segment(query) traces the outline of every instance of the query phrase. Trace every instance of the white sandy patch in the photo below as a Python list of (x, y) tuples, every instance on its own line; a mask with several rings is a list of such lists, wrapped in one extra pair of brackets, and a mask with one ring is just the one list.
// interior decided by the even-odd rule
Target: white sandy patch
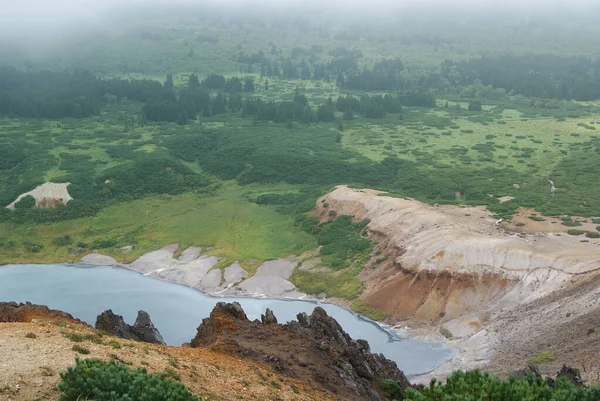
[(174, 254), (178, 248), (173, 245), (165, 246), (159, 250), (147, 253), (143, 255), (129, 266), (131, 269), (144, 274), (158, 270), (168, 268), (178, 264), (177, 260), (173, 258)]
[(275, 276), (280, 277), (287, 280), (290, 276), (296, 266), (296, 263), (283, 259), (278, 259), (264, 262), (263, 264), (258, 267), (256, 274), (258, 276)]
[(228, 286), (242, 281), (249, 275), (237, 262), (228, 267), (224, 269), (224, 286)]
[(109, 256), (96, 253), (85, 255), (81, 260), (82, 263), (93, 265), (104, 265), (115, 266), (120, 265), (115, 259)]
[(293, 291), (297, 288), (292, 283), (287, 280), (277, 276), (272, 275), (266, 276), (260, 276), (256, 275), (251, 278), (241, 283), (238, 287), (242, 290), (243, 295), (272, 297), (273, 296), (284, 296), (288, 292)]
[(201, 254), (202, 248), (193, 246), (186, 248), (181, 254), (178, 259), (179, 263), (185, 263), (190, 262), (198, 258)]
[(210, 291), (215, 289), (221, 285), (222, 279), (222, 272), (218, 269), (214, 269), (209, 272), (201, 279), (199, 283), (196, 287), (202, 289), (206, 291)]
[(30, 191), (20, 195), (17, 199), (6, 207), (9, 209), (15, 209), (14, 205), (24, 197), (30, 195), (34, 197), (36, 201), (36, 207), (43, 207), (41, 208), (54, 207), (61, 203), (65, 205), (71, 200), (73, 199), (68, 192), (67, 188), (71, 183), (55, 183), (47, 182)]

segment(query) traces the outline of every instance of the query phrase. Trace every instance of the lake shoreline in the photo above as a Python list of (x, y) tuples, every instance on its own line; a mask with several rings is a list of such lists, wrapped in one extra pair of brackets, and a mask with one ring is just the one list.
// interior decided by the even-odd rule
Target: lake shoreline
[[(424, 341), (418, 338), (402, 338), (373, 321), (334, 304), (315, 300), (281, 299), (212, 296), (183, 285), (171, 287), (163, 280), (148, 280), (141, 274), (119, 266), (99, 266), (87, 264), (55, 264), (51, 265), (4, 265), (8, 270), (0, 269), (0, 274), (4, 279), (3, 301), (26, 302), (48, 306), (53, 309), (65, 311), (91, 324), (99, 312), (111, 308), (128, 320), (133, 319), (138, 310), (143, 309), (149, 313), (165, 339), (172, 345), (185, 343), (197, 327), (197, 323), (208, 316), (215, 303), (210, 301), (202, 301), (202, 297), (217, 301), (222, 297), (224, 302), (238, 301), (247, 311), (251, 320), (257, 318), (269, 307), (283, 321), (294, 320), (298, 312), (311, 313), (315, 306), (319, 304), (336, 318), (342, 326), (348, 329), (354, 338), (363, 338), (371, 342), (374, 352), (387, 354), (413, 377), (432, 371), (427, 362), (436, 367), (446, 362), (452, 354), (443, 343)], [(423, 360), (412, 368), (414, 358)], [(27, 280), (31, 273), (35, 279)]]

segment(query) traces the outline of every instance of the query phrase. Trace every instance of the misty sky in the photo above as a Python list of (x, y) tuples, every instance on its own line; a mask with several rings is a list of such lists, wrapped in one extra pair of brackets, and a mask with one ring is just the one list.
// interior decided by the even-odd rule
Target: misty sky
[(359, 8), (367, 8), (371, 11), (390, 7), (402, 10), (416, 8), (430, 12), (449, 10), (457, 12), (475, 11), (491, 13), (498, 10), (511, 10), (516, 13), (522, 11), (546, 13), (555, 11), (562, 12), (588, 8), (592, 6), (598, 7), (599, 0), (425, 0), (16, 0), (3, 2), (0, 14), (0, 35), (19, 36), (20, 32), (32, 31), (50, 33), (74, 27), (89, 28), (103, 23), (103, 16), (110, 11), (120, 10), (123, 14), (132, 13), (139, 7), (149, 7), (160, 3), (175, 7), (181, 4), (196, 4), (211, 3), (235, 8), (252, 6), (261, 7), (282, 7), (298, 5), (305, 8), (307, 4), (314, 3), (313, 7), (331, 7), (335, 12), (350, 13)]

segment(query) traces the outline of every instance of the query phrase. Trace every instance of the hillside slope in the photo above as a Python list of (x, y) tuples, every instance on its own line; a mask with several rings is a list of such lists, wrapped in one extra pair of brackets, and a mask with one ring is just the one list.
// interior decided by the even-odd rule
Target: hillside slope
[[(29, 307), (26, 311), (16, 314), (0, 308), (0, 331), (0, 400), (20, 400), (31, 399), (58, 400), (59, 394), (56, 387), (60, 380), (59, 373), (74, 364), (75, 356), (83, 358), (91, 357), (106, 360), (117, 359), (133, 368), (144, 367), (151, 373), (164, 373), (173, 378), (177, 378), (193, 393), (211, 400), (237, 400), (241, 398), (249, 400), (338, 400), (336, 396), (311, 384), (290, 378), (263, 362), (254, 361), (208, 348), (174, 347), (143, 343), (106, 336), (98, 337), (98, 331), (62, 312), (51, 311), (44, 307)], [(72, 349), (76, 344), (91, 351), (88, 355), (82, 355)]]

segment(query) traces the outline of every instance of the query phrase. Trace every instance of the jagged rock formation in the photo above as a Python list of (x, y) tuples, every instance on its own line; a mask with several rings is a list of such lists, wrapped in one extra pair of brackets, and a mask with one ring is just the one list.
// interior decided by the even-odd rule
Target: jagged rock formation
[(324, 309), (317, 307), (310, 316), (298, 314), (298, 321), (281, 325), (276, 323), (276, 318), (269, 309), (263, 316), (263, 322), (249, 320), (240, 305), (235, 303), (217, 303), (209, 318), (204, 319), (191, 343), (191, 347), (210, 347), (236, 354), (240, 354), (258, 361), (267, 362), (286, 375), (317, 384), (346, 400), (378, 400), (383, 397), (378, 391), (378, 384), (382, 378), (396, 380), (403, 391), (411, 385), (405, 376), (397, 367), (395, 363), (378, 354), (371, 354), (368, 342), (361, 340), (353, 340), (332, 317), (328, 316)]
[(262, 324), (276, 324), (278, 323), (277, 319), (271, 309), (267, 308), (265, 313), (263, 316), (261, 313), (261, 320)]
[(82, 324), (85, 324), (68, 313), (50, 309), (46, 306), (32, 304), (29, 302), (16, 304), (16, 302), (0, 302), (0, 323), (9, 323), (13, 322), (28, 323), (35, 319), (67, 320), (72, 321), (76, 321)]
[(98, 316), (95, 326), (95, 329), (102, 330), (111, 335), (126, 339), (150, 343), (161, 344), (165, 343), (159, 331), (154, 326), (148, 314), (144, 311), (139, 311), (137, 318), (133, 326), (126, 324), (122, 316), (113, 314), (112, 310), (107, 310)]

